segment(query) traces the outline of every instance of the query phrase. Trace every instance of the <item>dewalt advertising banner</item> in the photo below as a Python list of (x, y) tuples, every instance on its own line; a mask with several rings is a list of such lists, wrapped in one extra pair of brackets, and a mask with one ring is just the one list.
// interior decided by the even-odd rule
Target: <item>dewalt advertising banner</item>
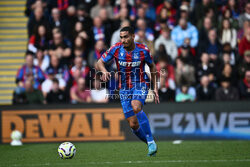
[(1, 111), (1, 137), (2, 143), (8, 143), (11, 141), (10, 137), (11, 131), (15, 129), (20, 131), (23, 135), (22, 142), (47, 142), (70, 141), (117, 141), (125, 139), (125, 135), (121, 128), (121, 123), (124, 119), (122, 111), (120, 108), (95, 108), (89, 109), (51, 109), (43, 110), (45, 109), (35, 110), (21, 110)]

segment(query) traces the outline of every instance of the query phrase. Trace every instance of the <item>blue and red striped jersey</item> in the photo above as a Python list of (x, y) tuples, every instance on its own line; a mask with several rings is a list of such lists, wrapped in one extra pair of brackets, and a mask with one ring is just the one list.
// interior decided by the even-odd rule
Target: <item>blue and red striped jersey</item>
[(146, 83), (148, 84), (150, 82), (148, 76), (145, 72), (145, 64), (152, 64), (153, 61), (149, 49), (143, 44), (135, 42), (135, 48), (133, 51), (129, 52), (126, 51), (121, 42), (119, 42), (114, 45), (102, 55), (102, 58), (104, 62), (108, 62), (114, 58), (116, 62), (117, 67), (119, 74), (120, 89), (130, 89), (141, 83)]

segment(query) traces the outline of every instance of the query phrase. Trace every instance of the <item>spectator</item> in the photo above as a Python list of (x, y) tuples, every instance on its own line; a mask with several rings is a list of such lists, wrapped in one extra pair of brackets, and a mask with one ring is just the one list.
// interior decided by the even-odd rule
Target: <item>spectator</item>
[(231, 60), (230, 54), (228, 52), (224, 52), (223, 54), (222, 52), (222, 63), (223, 61), (222, 65), (224, 66), (226, 64), (230, 64)]
[[(179, 55), (178, 55), (181, 59), (182, 57), (183, 62), (186, 64), (195, 65), (195, 61), (194, 57), (195, 58), (193, 54), (192, 53), (192, 49), (191, 51), (192, 47), (191, 49), (190, 46), (184, 43), (179, 49)], [(188, 37), (187, 40), (189, 40)]]
[(73, 43), (74, 43), (77, 37), (79, 37), (79, 36), (83, 38), (84, 43), (85, 41), (85, 47), (87, 47), (87, 44), (86, 43), (89, 41), (90, 35), (86, 35), (88, 34), (88, 32), (84, 30), (83, 25), (80, 21), (79, 21), (75, 23), (74, 28), (71, 34), (71, 37), (69, 38), (72, 44)]
[[(89, 79), (87, 78), (90, 71), (89, 67), (87, 65), (86, 67), (86, 62), (83, 61), (83, 58), (78, 56), (79, 57), (75, 57), (74, 61), (74, 65), (71, 69), (70, 71), (71, 77), (72, 75), (75, 79), (74, 75), (75, 76), (79, 75), (78, 74), (78, 70), (77, 72), (78, 69), (80, 73), (80, 77), (82, 77), (86, 79)], [(76, 84), (76, 80), (74, 81), (75, 83), (73, 84)]]
[(243, 40), (242, 38), (239, 44), (239, 55), (243, 57), (244, 53), (246, 50), (250, 50), (250, 26), (247, 27), (244, 37), (243, 36)]
[(154, 34), (152, 29), (146, 26), (146, 24), (145, 20), (141, 19), (138, 19), (136, 23), (136, 27), (137, 27), (135, 31), (135, 40), (138, 40), (138, 31), (141, 30), (145, 31), (145, 35), (148, 41), (153, 41), (154, 39)]
[(151, 4), (150, 5), (148, 0), (147, 0), (141, 0), (141, 3), (142, 9), (143, 7), (146, 13), (146, 17), (153, 21), (156, 20), (156, 14), (155, 9)]
[(52, 16), (50, 20), (50, 24), (51, 28), (52, 29), (56, 27), (57, 27), (61, 30), (64, 35), (66, 35), (67, 34), (66, 29), (66, 24), (67, 24), (66, 20), (65, 20), (62, 18), (60, 10), (57, 8), (53, 8), (51, 12), (51, 16)]
[(71, 45), (69, 41), (63, 38), (62, 33), (60, 31), (53, 34), (53, 40), (51, 44), (50, 45), (49, 53), (51, 56), (53, 55), (58, 57), (62, 63), (63, 64), (69, 64), (69, 62), (71, 55)]
[(250, 50), (246, 51), (245, 51), (243, 60), (239, 66), (239, 71), (238, 69), (239, 73), (240, 79), (244, 78), (245, 74), (246, 71), (250, 69)]
[(105, 28), (100, 17), (98, 16), (99, 17), (95, 17), (93, 21), (94, 22), (94, 26), (92, 31), (94, 39), (95, 42), (99, 40), (104, 40), (107, 45), (109, 44), (108, 41), (110, 41), (110, 35), (109, 30)]
[(77, 85), (73, 86), (70, 90), (70, 93), (71, 101), (73, 104), (78, 103), (88, 103), (92, 102), (90, 91), (86, 88), (86, 82), (84, 78), (79, 78), (77, 81)]
[(33, 33), (34, 35), (35, 29), (37, 26), (38, 25), (43, 25), (47, 26), (49, 25), (47, 21), (47, 18), (45, 17), (43, 12), (44, 12), (42, 7), (37, 7), (36, 9), (35, 7), (34, 14), (35, 15), (30, 16), (28, 23), (28, 36), (31, 37), (32, 35)]
[(67, 102), (67, 100), (65, 92), (59, 88), (59, 83), (58, 79), (54, 78), (53, 80), (52, 78), (52, 87), (49, 93), (47, 94), (46, 99), (46, 100), (48, 104), (59, 103), (63, 103)]
[(119, 1), (116, 1), (116, 4), (114, 8), (114, 19), (119, 19), (124, 16), (120, 16), (123, 15), (124, 12), (120, 11), (126, 9), (127, 9), (127, 12), (129, 16), (129, 18), (126, 18), (132, 21), (134, 21), (136, 16), (136, 8), (130, 4), (127, 0), (120, 0), (120, 4)]
[(48, 28), (44, 25), (38, 25), (36, 29), (35, 28), (35, 33), (30, 37), (28, 46), (28, 50), (34, 53), (36, 53), (38, 48), (40, 48), (47, 51), (49, 47), (49, 43), (50, 37), (48, 30)]
[[(107, 30), (112, 33), (115, 29), (114, 28), (113, 20), (111, 20), (108, 16), (108, 14), (106, 8), (102, 8), (99, 13), (99, 17), (100, 17), (105, 28)], [(121, 18), (121, 20), (123, 20), (127, 18), (125, 17), (126, 18)]]
[(139, 19), (141, 19), (145, 21), (146, 23), (146, 27), (148, 27), (152, 29), (154, 25), (154, 23), (151, 19), (146, 16), (146, 9), (141, 6), (140, 5), (137, 9), (137, 14), (136, 21)]
[(223, 48), (222, 51), (222, 56), (224, 64), (225, 64), (224, 58), (224, 54), (228, 55), (229, 56), (228, 58), (229, 62), (226, 63), (228, 63), (232, 65), (232, 66), (236, 66), (237, 62), (239, 61), (239, 57), (236, 51), (232, 49), (230, 43), (226, 43), (221, 47)]
[(229, 80), (227, 81), (229, 81), (231, 86), (237, 86), (238, 81), (236, 80), (237, 76), (236, 78), (236, 74), (235, 72), (230, 64), (225, 64), (222, 69), (219, 73), (218, 78), (218, 80), (221, 80), (221, 78), (225, 78)]
[(215, 68), (209, 63), (209, 59), (210, 59), (208, 54), (206, 53), (202, 53), (201, 57), (201, 61), (197, 66), (196, 74), (197, 78), (197, 83), (201, 82), (201, 77), (205, 75), (209, 77), (210, 82), (214, 81), (215, 79)]
[(157, 5), (156, 14), (159, 15), (160, 15), (162, 8), (166, 8), (168, 12), (168, 17), (170, 21), (171, 19), (171, 21), (175, 26), (176, 20), (176, 10), (173, 6), (172, 3), (173, 5), (173, 0), (164, 0), (163, 3), (158, 6)]
[(233, 17), (232, 11), (228, 8), (226, 6), (226, 8), (222, 10), (222, 16), (219, 17), (219, 28), (223, 27), (222, 26), (222, 20), (227, 19), (229, 20), (231, 27), (237, 30), (239, 27), (239, 23), (237, 18)]
[(155, 29), (157, 35), (158, 37), (158, 34), (164, 29), (162, 28), (168, 27), (169, 29), (173, 29), (175, 25), (175, 21), (177, 20), (173, 19), (175, 20), (171, 20), (169, 17), (169, 14), (167, 8), (163, 7), (165, 8), (162, 8), (159, 14), (158, 16), (157, 14), (157, 18), (154, 29)]
[[(213, 25), (216, 25), (214, 26), (218, 25), (218, 19), (214, 9), (210, 7), (206, 9), (205, 12), (205, 16), (203, 17), (207, 17), (211, 19)], [(199, 28), (202, 23), (202, 19), (200, 20), (199, 20), (197, 24), (199, 25), (197, 25)]]
[(64, 79), (60, 77), (58, 77), (59, 79), (56, 78), (56, 70), (55, 72), (53, 68), (49, 68), (46, 72), (47, 72), (47, 78), (42, 84), (42, 90), (44, 97), (46, 97), (48, 93), (52, 90), (53, 86), (53, 80), (56, 79), (57, 79), (59, 84), (59, 88), (62, 90), (64, 90), (66, 86), (66, 83)]
[(198, 49), (199, 49), (199, 54), (203, 53), (204, 52), (209, 53), (207, 54), (211, 54), (218, 55), (221, 51), (221, 46), (219, 42), (217, 37), (217, 33), (215, 29), (210, 29), (208, 33), (208, 41), (201, 41), (200, 45)]
[(115, 31), (112, 35), (110, 46), (111, 44), (111, 46), (118, 42), (120, 42), (120, 31), (123, 27), (130, 26), (130, 24), (129, 20), (125, 20), (121, 22), (120, 27), (119, 29)]
[(45, 102), (42, 92), (38, 89), (36, 89), (32, 86), (34, 85), (33, 80), (34, 79), (30, 78), (26, 80), (25, 83), (25, 95), (27, 99), (27, 103), (30, 104), (45, 104)]
[(241, 99), (245, 100), (249, 100), (250, 98), (250, 69), (245, 72), (245, 76), (244, 79), (240, 80), (239, 85), (239, 90)]
[(25, 63), (18, 71), (16, 77), (16, 82), (19, 88), (20, 87), (24, 87), (24, 84), (28, 78), (34, 78), (34, 82), (31, 83), (35, 84), (32, 86), (36, 89), (40, 89), (41, 83), (45, 80), (45, 76), (43, 72), (39, 67), (34, 65), (33, 62), (34, 62), (33, 57), (34, 56), (30, 53), (27, 53), (25, 59)]
[(179, 14), (177, 15), (179, 15), (179, 19), (184, 18), (182, 19), (189, 20), (190, 16), (189, 15), (189, 10), (190, 12), (189, 6), (188, 6), (184, 4), (180, 6), (179, 10)]
[[(219, 59), (217, 54), (209, 54), (209, 60), (210, 58), (209, 65), (210, 67), (216, 69), (216, 68), (220, 68), (221, 66), (221, 60)], [(214, 74), (217, 75), (216, 71)], [(216, 78), (215, 79), (216, 81)]]
[(184, 79), (186, 83), (184, 84), (192, 85), (194, 84), (196, 80), (195, 79), (195, 68), (191, 65), (185, 64), (181, 58), (177, 57), (176, 62), (175, 76), (175, 80), (178, 87), (179, 86), (184, 85), (183, 81)]
[(195, 100), (195, 99), (192, 95), (188, 93), (189, 86), (185, 85), (182, 85), (181, 87), (181, 91), (176, 94), (176, 99), (175, 97), (176, 102), (191, 102)]
[(228, 78), (221, 78), (220, 82), (221, 86), (221, 87), (218, 88), (215, 93), (215, 99), (218, 101), (224, 101), (235, 100), (239, 100), (239, 94), (238, 90), (234, 87), (233, 88), (230, 84), (230, 82)]
[(244, 39), (245, 34), (246, 36), (246, 32), (248, 28), (249, 26), (250, 28), (250, 21), (244, 21), (243, 26), (242, 28), (237, 31), (237, 40), (239, 44), (241, 40)]
[[(86, 5), (81, 4), (81, 5), (78, 6), (77, 11), (77, 21), (80, 21), (81, 22), (83, 26), (83, 30), (87, 32), (87, 33), (91, 32), (93, 24), (91, 23), (93, 22), (89, 15), (87, 11), (87, 9)], [(102, 0), (100, 1), (104, 1), (106, 0)]]
[(231, 28), (230, 21), (227, 19), (223, 19), (222, 24), (222, 28), (220, 32), (220, 38), (221, 44), (229, 43), (231, 44), (231, 48), (234, 49), (236, 47), (237, 41), (237, 34), (235, 29), (233, 28)]
[(168, 26), (165, 21), (166, 20), (157, 20), (155, 24), (154, 30), (155, 32), (155, 37), (159, 37), (160, 34), (162, 29), (169, 27)]
[(74, 28), (73, 29), (71, 38), (70, 38), (72, 43), (74, 43), (74, 41), (76, 38), (80, 33), (80, 32), (84, 31), (83, 28), (83, 24), (79, 21), (78, 21), (74, 24)]
[(78, 48), (82, 50), (82, 52), (80, 53), (76, 53), (74, 52), (74, 56), (77, 57), (75, 56), (79, 56), (85, 59), (87, 59), (87, 40), (82, 37), (83, 36), (78, 35), (75, 39), (73, 45), (74, 50)]
[(126, 8), (122, 8), (120, 11), (119, 18), (115, 19), (113, 23), (113, 30), (115, 30), (119, 28), (118, 26), (122, 24), (123, 21), (128, 20), (128, 9)]
[(26, 104), (28, 103), (27, 100), (25, 93), (25, 88), (23, 87), (16, 87), (13, 93), (13, 95), (12, 104), (16, 105), (17, 104)]
[(106, 88), (102, 88), (101, 83), (101, 82), (100, 78), (96, 76), (95, 78), (96, 79), (92, 81), (92, 84), (93, 88), (91, 90), (91, 96), (92, 102), (97, 103), (108, 103), (109, 100), (107, 94), (108, 96), (108, 90)]
[(250, 2), (248, 1), (245, 6), (245, 12), (240, 15), (239, 18), (239, 25), (241, 29), (243, 26), (244, 21), (247, 21), (245, 20), (250, 21)]
[(146, 45), (149, 49), (152, 55), (154, 55), (155, 51), (154, 50), (154, 45), (153, 41), (149, 41), (147, 37), (146, 38), (146, 34), (145, 30), (141, 29), (137, 31), (137, 39), (136, 37), (135, 41)]
[(197, 23), (198, 23), (199, 20), (204, 18), (206, 16), (206, 12), (210, 9), (212, 9), (216, 16), (218, 14), (216, 14), (217, 12), (216, 11), (217, 7), (215, 3), (211, 0), (202, 0), (202, 2), (195, 5), (194, 12), (194, 22)]
[(47, 52), (42, 50), (43, 49), (38, 49), (37, 54), (36, 52), (36, 56), (33, 63), (34, 63), (34, 65), (39, 67), (43, 70), (41, 71), (45, 71), (48, 67), (50, 63), (50, 60), (49, 55), (45, 54)]
[[(159, 66), (162, 66), (160, 65), (159, 64), (157, 69), (159, 75), (160, 73), (159, 80), (160, 80), (159, 83), (160, 84), (159, 87), (159, 97), (161, 102), (163, 102), (168, 101), (166, 102), (173, 101), (171, 102), (175, 101), (175, 92), (173, 88), (172, 90), (170, 84), (168, 83), (170, 83), (174, 84), (174, 88), (175, 88), (175, 86), (174, 80), (172, 80), (170, 79), (172, 74), (168, 74), (172, 72), (170, 70), (168, 71), (163, 71), (163, 70), (159, 72), (158, 69), (159, 71)], [(168, 66), (164, 66), (168, 68), (170, 67)], [(175, 69), (171, 66), (173, 70)]]
[(105, 8), (106, 9), (108, 14), (108, 18), (113, 19), (113, 9), (111, 5), (109, 5), (107, 0), (98, 0), (98, 4), (96, 5), (92, 8), (90, 14), (91, 12), (91, 18), (93, 18), (93, 19), (97, 17), (98, 15), (99, 17), (99, 13), (101, 9), (101, 8)]
[[(160, 84), (163, 84), (161, 79), (164, 77), (165, 77), (164, 82), (165, 80), (165, 84), (164, 88), (171, 89), (171, 90), (175, 90), (176, 86), (175, 83), (175, 79), (174, 66), (168, 63), (167, 57), (163, 56), (159, 57), (159, 60), (157, 64), (156, 65), (156, 69), (159, 75), (158, 77), (160, 78)], [(163, 88), (163, 85), (162, 86)]]
[(238, 6), (238, 2), (237, 4), (235, 0), (228, 0), (228, 2), (226, 8), (230, 9), (230, 10), (232, 14), (232, 18), (237, 19), (238, 19), (238, 18), (240, 14)]
[(96, 42), (94, 50), (91, 52), (90, 53), (88, 57), (88, 63), (92, 68), (96, 67), (96, 63), (97, 61), (102, 55), (106, 51), (104, 42), (101, 40), (100, 40)]
[[(87, 64), (87, 61), (86, 60), (88, 52), (82, 48), (81, 47), (78, 47), (74, 48), (74, 57), (82, 57), (84, 60), (84, 64)], [(72, 63), (74, 63), (73, 60)], [(72, 65), (73, 64), (69, 65), (72, 66)]]
[(205, 75), (203, 75), (200, 80), (200, 86), (199, 84), (196, 90), (197, 98), (198, 101), (206, 101), (213, 100), (214, 98), (215, 89), (214, 88), (210, 83), (209, 76)]
[(212, 30), (213, 25), (212, 24), (211, 18), (207, 17), (206, 16), (203, 20), (203, 26), (199, 28), (199, 42), (206, 41), (208, 41), (208, 33), (211, 28)]
[(179, 48), (182, 44), (183, 45), (185, 39), (188, 38), (190, 39), (190, 43), (191, 47), (196, 47), (198, 43), (198, 32), (195, 26), (194, 26), (190, 23), (186, 23), (188, 22), (184, 19), (182, 17), (179, 21), (179, 25), (174, 28), (171, 33), (171, 38), (177, 45)]
[(74, 28), (75, 24), (77, 21), (76, 10), (75, 6), (69, 6), (67, 9), (66, 16), (65, 14), (65, 18), (66, 26), (65, 24), (66, 30), (66, 34), (65, 36), (69, 39), (71, 39), (72, 31)]
[(53, 55), (51, 55), (51, 59), (49, 67), (46, 70), (47, 75), (49, 72), (50, 74), (50, 70), (53, 71), (56, 77), (60, 82), (61, 78), (63, 80), (67, 83), (69, 81), (70, 77), (70, 76), (67, 66), (61, 64), (59, 58), (57, 56)]
[(47, 3), (46, 0), (27, 0), (26, 3), (25, 15), (29, 17), (36, 8), (40, 7), (45, 8), (47, 7)]
[(162, 28), (161, 35), (156, 39), (155, 44), (155, 50), (159, 50), (159, 47), (162, 43), (165, 46), (167, 54), (171, 57), (172, 61), (176, 61), (175, 60), (177, 56), (177, 47), (174, 41), (172, 39), (171, 41), (170, 34), (170, 30), (168, 27), (163, 29)]

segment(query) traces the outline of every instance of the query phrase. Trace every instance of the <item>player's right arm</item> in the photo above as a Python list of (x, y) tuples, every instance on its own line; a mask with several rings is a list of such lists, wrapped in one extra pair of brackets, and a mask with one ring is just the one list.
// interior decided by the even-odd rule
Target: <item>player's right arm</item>
[(97, 64), (97, 70), (101, 71), (102, 73), (101, 79), (105, 82), (109, 80), (111, 76), (111, 75), (107, 70), (105, 67), (105, 63), (106, 63), (113, 59), (118, 45), (116, 44), (114, 45), (104, 53), (98, 61)]
[(101, 80), (103, 80), (105, 82), (109, 80), (111, 76), (111, 75), (107, 70), (105, 67), (105, 63), (102, 58), (100, 58), (97, 63), (97, 70), (98, 70), (102, 72)]

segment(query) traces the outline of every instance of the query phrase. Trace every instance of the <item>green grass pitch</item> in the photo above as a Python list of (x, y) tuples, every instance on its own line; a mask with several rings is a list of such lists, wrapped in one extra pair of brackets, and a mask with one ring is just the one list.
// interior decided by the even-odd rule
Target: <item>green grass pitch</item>
[(104, 166), (111, 167), (153, 167), (157, 166), (162, 167), (250, 167), (250, 141), (185, 141), (180, 144), (174, 144), (170, 141), (158, 141), (158, 152), (156, 157), (146, 157), (147, 152), (146, 145), (141, 142), (73, 142), (77, 148), (76, 155), (73, 159), (62, 160), (57, 153), (57, 149), (60, 143), (38, 144), (25, 144), (20, 147), (12, 147), (8, 145), (0, 145), (0, 167), (38, 167), (42, 166), (61, 167), (100, 167)]

